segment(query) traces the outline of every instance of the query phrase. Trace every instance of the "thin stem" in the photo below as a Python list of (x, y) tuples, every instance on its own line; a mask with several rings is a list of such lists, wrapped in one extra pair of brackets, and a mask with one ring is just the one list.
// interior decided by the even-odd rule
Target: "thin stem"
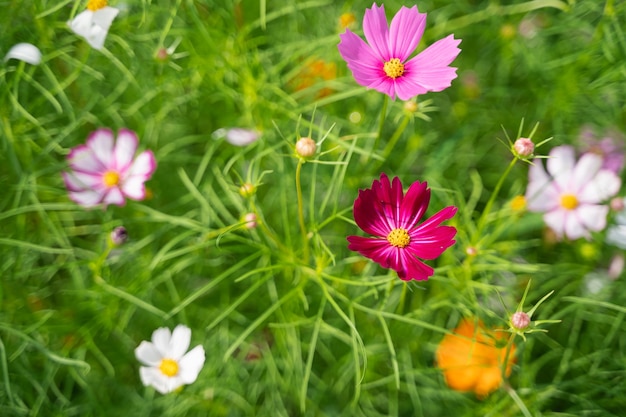
[(384, 122), (385, 122), (388, 104), (388, 97), (387, 95), (383, 95), (383, 102), (381, 110), (379, 125), (377, 134), (376, 139), (374, 145), (372, 149), (372, 153), (377, 149), (380, 142), (384, 126)]
[(304, 208), (302, 192), (301, 185), (301, 170), (304, 163), (304, 159), (299, 159), (298, 164), (296, 170), (296, 188), (297, 196), (298, 214), (298, 218), (302, 236), (303, 242), (303, 258), (307, 264), (309, 260), (308, 237), (305, 223), (304, 212)]
[(476, 243), (476, 239), (482, 232), (486, 224), (487, 218), (491, 210), (497, 196), (505, 180), (508, 176), (516, 162), (517, 162), (517, 158), (513, 158), (511, 162), (499, 180), (484, 209), (478, 222), (478, 224), (473, 241), (473, 245)]

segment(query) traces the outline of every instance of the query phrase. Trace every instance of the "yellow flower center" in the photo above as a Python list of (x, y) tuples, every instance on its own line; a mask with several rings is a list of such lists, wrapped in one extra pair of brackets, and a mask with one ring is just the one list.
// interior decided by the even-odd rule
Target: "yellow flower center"
[(403, 75), (404, 71), (404, 64), (397, 58), (393, 58), (388, 61), (384, 63), (383, 69), (386, 75), (394, 79), (399, 77)]
[(120, 178), (118, 173), (114, 171), (108, 171), (104, 173), (103, 178), (103, 182), (105, 186), (109, 188), (118, 185), (120, 181)]
[(107, 6), (108, 3), (107, 0), (89, 0), (87, 7), (87, 9), (91, 10), (92, 11), (96, 11), (101, 9)]
[(388, 242), (393, 246), (400, 248), (403, 248), (409, 245), (410, 241), (410, 237), (408, 233), (405, 229), (401, 228), (396, 228), (389, 233), (387, 237)]
[(569, 194), (563, 194), (560, 199), (560, 203), (563, 208), (567, 210), (571, 210), (575, 209), (578, 205), (578, 201), (575, 195)]
[(172, 377), (178, 374), (179, 368), (179, 367), (178, 363), (174, 360), (165, 358), (161, 362), (159, 366), (159, 370), (165, 375), (169, 377)]
[(524, 196), (523, 195), (519, 195), (515, 197), (514, 197), (511, 202), (511, 208), (515, 211), (521, 211), (525, 209), (526, 207), (526, 200)]

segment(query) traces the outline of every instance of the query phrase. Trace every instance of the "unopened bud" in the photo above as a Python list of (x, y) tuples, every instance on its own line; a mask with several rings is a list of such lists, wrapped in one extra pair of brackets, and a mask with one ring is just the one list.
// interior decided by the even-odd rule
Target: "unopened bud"
[(611, 209), (616, 212), (620, 212), (624, 210), (625, 207), (625, 203), (624, 198), (620, 197), (616, 197), (612, 199), (611, 199), (609, 204)]
[(316, 142), (312, 139), (307, 137), (303, 137), (296, 142), (295, 149), (297, 155), (303, 158), (310, 158), (315, 154), (317, 147)]
[(513, 146), (514, 150), (518, 156), (523, 158), (527, 158), (532, 156), (534, 152), (534, 143), (530, 139), (526, 138), (520, 138), (515, 141)]
[(478, 249), (472, 246), (468, 246), (465, 250), (465, 251), (467, 255), (472, 257), (477, 255), (478, 253)]
[(403, 106), (405, 111), (412, 113), (416, 112), (419, 108), (419, 106), (416, 102), (412, 101), (406, 101)]
[(255, 193), (256, 189), (254, 185), (250, 183), (245, 183), (239, 188), (239, 192), (242, 197), (246, 198), (250, 197)]
[(246, 228), (251, 229), (256, 228), (257, 226), (257, 217), (255, 213), (247, 213), (243, 218), (244, 224)]
[(119, 246), (125, 243), (128, 239), (128, 234), (126, 229), (122, 226), (118, 226), (111, 232), (110, 237), (111, 241), (115, 246)]
[(527, 313), (523, 312), (515, 312), (511, 317), (511, 323), (514, 328), (518, 330), (524, 330), (529, 325), (531, 320)]
[(162, 47), (160, 47), (157, 51), (155, 55), (155, 59), (161, 62), (164, 62), (168, 60), (169, 56), (169, 54), (166, 48)]

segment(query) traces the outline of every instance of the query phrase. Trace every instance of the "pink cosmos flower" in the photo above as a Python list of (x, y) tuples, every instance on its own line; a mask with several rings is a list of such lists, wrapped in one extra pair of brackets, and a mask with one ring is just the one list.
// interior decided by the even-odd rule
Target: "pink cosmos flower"
[(450, 86), (452, 81), (456, 76), (456, 68), (448, 66), (460, 52), (458, 45), (461, 41), (451, 35), (434, 43), (416, 56), (408, 60), (420, 41), (424, 31), (426, 22), (426, 15), (418, 12), (417, 5), (410, 8), (402, 7), (394, 17), (388, 27), (383, 4), (379, 8), (375, 2), (371, 9), (366, 9), (363, 24), (364, 33), (367, 43), (348, 29), (340, 36), (339, 51), (358, 84), (374, 89), (395, 99), (396, 94), (401, 100), (407, 100), (430, 91), (441, 91)]
[(152, 151), (144, 151), (134, 158), (138, 145), (138, 137), (133, 131), (126, 129), (120, 129), (116, 141), (112, 131), (108, 129), (98, 129), (90, 134), (85, 145), (80, 145), (72, 149), (68, 156), (69, 167), (74, 171), (62, 173), (70, 198), (78, 204), (85, 207), (91, 207), (101, 204), (105, 206), (112, 204), (124, 206), (126, 197), (136, 200), (143, 200), (146, 195), (144, 184), (151, 176), (156, 168), (156, 162)]
[(364, 232), (378, 237), (371, 238), (356, 236), (348, 236), (349, 249), (355, 251), (385, 267), (394, 269), (402, 280), (426, 280), (434, 273), (433, 269), (416, 258), (435, 259), (455, 243), (456, 228), (449, 226), (440, 226), (442, 222), (453, 217), (457, 210), (454, 206), (446, 207), (424, 222), (418, 224), (427, 209), (430, 199), (430, 190), (425, 182), (414, 181), (404, 196), (401, 182), (396, 176), (391, 184), (387, 176), (384, 172), (378, 180), (374, 180), (371, 189), (360, 190), (353, 209), (356, 223)]
[(622, 181), (614, 172), (602, 168), (603, 158), (597, 154), (589, 153), (582, 155), (580, 159), (576, 161), (574, 148), (570, 146), (560, 146), (552, 149), (547, 164), (547, 173), (539, 160), (535, 160), (529, 171), (529, 184), (526, 192), (527, 206), (530, 211), (539, 212), (544, 212), (544, 221), (556, 234), (559, 239), (566, 237), (573, 240), (581, 237), (590, 238), (590, 231), (600, 231), (606, 227), (606, 219), (609, 209), (608, 205), (598, 204), (618, 193)]

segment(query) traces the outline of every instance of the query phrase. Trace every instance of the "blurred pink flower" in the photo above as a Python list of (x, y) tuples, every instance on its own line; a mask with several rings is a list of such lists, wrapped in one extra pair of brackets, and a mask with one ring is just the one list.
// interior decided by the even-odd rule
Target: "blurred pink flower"
[(590, 231), (600, 231), (606, 227), (606, 219), (609, 209), (608, 205), (599, 204), (619, 192), (621, 182), (620, 178), (613, 172), (602, 168), (603, 159), (598, 155), (590, 153), (585, 154), (576, 162), (574, 148), (570, 146), (560, 146), (552, 149), (547, 164), (547, 173), (544, 169), (540, 160), (535, 160), (529, 171), (529, 182), (526, 194), (528, 210), (536, 212), (544, 212), (544, 221), (556, 234), (559, 239), (566, 237), (573, 240), (581, 237), (590, 238)]
[(401, 100), (407, 100), (430, 91), (441, 91), (450, 86), (452, 81), (456, 76), (456, 68), (448, 66), (460, 52), (458, 45), (461, 41), (451, 35), (434, 43), (416, 56), (408, 60), (418, 45), (424, 32), (426, 21), (426, 14), (419, 13), (416, 5), (411, 8), (402, 7), (394, 17), (388, 27), (383, 4), (379, 8), (375, 2), (371, 9), (366, 9), (363, 24), (364, 33), (367, 43), (348, 29), (340, 36), (339, 51), (358, 84), (374, 89), (395, 99), (396, 94)]
[(120, 129), (116, 141), (112, 131), (108, 129), (98, 129), (90, 134), (85, 145), (80, 145), (72, 149), (68, 156), (69, 167), (74, 171), (62, 173), (70, 198), (78, 204), (88, 208), (101, 204), (105, 206), (112, 204), (124, 206), (126, 197), (136, 200), (143, 200), (146, 195), (144, 184), (151, 176), (156, 168), (156, 162), (152, 151), (144, 151), (134, 159), (138, 144), (138, 137), (133, 131), (126, 129)]
[(601, 168), (610, 170), (618, 174), (621, 172), (624, 166), (625, 158), (624, 136), (620, 133), (616, 131), (610, 131), (606, 133), (600, 139), (590, 126), (584, 126), (579, 136), (583, 152), (588, 152), (600, 155), (603, 159), (603, 164)]
[(451, 226), (440, 226), (442, 222), (453, 217), (457, 210), (454, 206), (446, 207), (422, 223), (418, 224), (428, 207), (430, 200), (430, 190), (425, 182), (414, 181), (404, 196), (401, 182), (396, 176), (391, 184), (387, 176), (384, 172), (379, 179), (373, 182), (371, 189), (360, 190), (353, 209), (356, 223), (364, 232), (378, 237), (371, 238), (356, 236), (348, 236), (349, 248), (387, 268), (395, 269), (402, 280), (427, 280), (435, 271), (417, 258), (434, 259), (441, 255), (446, 249), (454, 244), (455, 228)]

